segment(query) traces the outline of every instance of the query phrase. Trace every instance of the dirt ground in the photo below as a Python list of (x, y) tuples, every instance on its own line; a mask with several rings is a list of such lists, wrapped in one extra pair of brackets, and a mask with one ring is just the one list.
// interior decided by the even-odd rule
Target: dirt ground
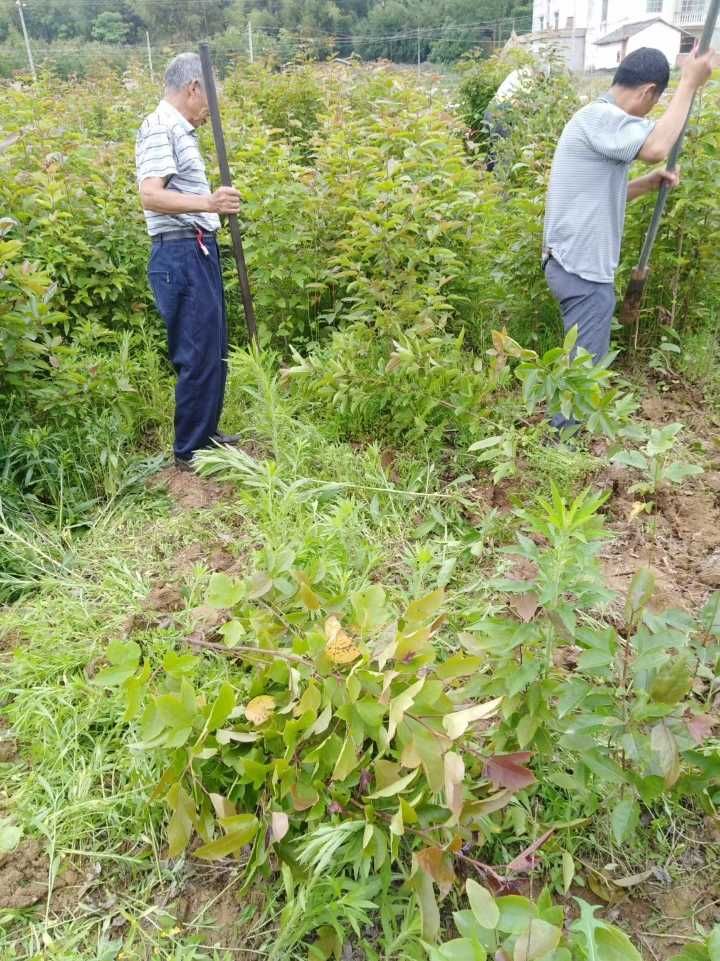
[(717, 428), (693, 392), (683, 389), (670, 394), (649, 393), (642, 404), (642, 415), (648, 426), (661, 426), (678, 420), (685, 425), (684, 439), (699, 443), (703, 448), (708, 465), (704, 474), (659, 492), (652, 515), (643, 513), (633, 516), (637, 498), (628, 491), (637, 478), (637, 472), (619, 465), (612, 465), (596, 476), (593, 484), (613, 493), (608, 505), (608, 528), (616, 536), (602, 557), (608, 584), (624, 597), (632, 577), (639, 567), (650, 567), (656, 576), (656, 590), (652, 605), (658, 610), (673, 607), (696, 611), (714, 590), (720, 589), (720, 449), (716, 446)]
[(152, 480), (150, 486), (154, 488), (165, 488), (177, 509), (182, 510), (200, 509), (209, 507), (221, 500), (229, 499), (234, 489), (232, 484), (216, 482), (203, 478), (192, 472), (179, 470), (172, 466), (160, 472)]

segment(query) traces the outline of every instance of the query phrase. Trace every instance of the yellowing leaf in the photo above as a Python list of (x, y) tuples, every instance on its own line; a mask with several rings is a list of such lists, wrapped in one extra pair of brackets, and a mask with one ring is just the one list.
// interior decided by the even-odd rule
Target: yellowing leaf
[(462, 756), (449, 750), (444, 756), (444, 776), (445, 802), (447, 807), (453, 815), (452, 823), (456, 823), (462, 810), (463, 804), (463, 781), (465, 773), (465, 768)]
[(418, 768), (403, 777), (368, 796), (370, 800), (394, 796), (406, 788), (415, 778), (418, 772)]
[(658, 723), (652, 728), (650, 740), (651, 749), (657, 760), (660, 771), (667, 787), (671, 787), (678, 779), (680, 775), (680, 763), (678, 745), (674, 736), (664, 723)]
[(647, 504), (642, 501), (634, 501), (628, 515), (628, 521), (632, 521), (641, 513), (647, 510)]
[(269, 695), (259, 695), (251, 700), (245, 707), (245, 718), (256, 726), (258, 726), (266, 722), (272, 715), (275, 709), (275, 699)]
[(553, 952), (559, 944), (562, 933), (560, 929), (539, 918), (531, 919), (527, 930), (518, 935), (513, 953), (513, 961), (538, 961)]
[(443, 726), (449, 738), (453, 741), (463, 735), (472, 722), (492, 716), (497, 710), (503, 698), (497, 698), (448, 715), (443, 718)]
[(466, 884), (466, 891), (473, 915), (481, 927), (491, 930), (496, 929), (500, 916), (500, 911), (494, 899), (488, 890), (472, 879), (467, 879)]
[(359, 762), (358, 748), (351, 736), (347, 735), (335, 765), (331, 778), (334, 781), (344, 781), (355, 768)]
[(273, 842), (280, 842), (289, 830), (289, 819), (287, 814), (283, 812), (272, 812), (271, 817), (271, 831)]
[(396, 732), (398, 724), (402, 721), (405, 713), (414, 703), (415, 698), (425, 684), (425, 677), (423, 676), (417, 681), (404, 691), (390, 701), (389, 711), (388, 737), (391, 741)]
[(350, 636), (343, 630), (339, 620), (336, 616), (332, 615), (325, 621), (325, 633), (327, 642), (325, 652), (329, 659), (334, 663), (343, 665), (351, 663), (362, 654)]
[(455, 879), (455, 874), (451, 858), (443, 848), (434, 845), (417, 851), (415, 857), (420, 868), (437, 884), (440, 891), (443, 896), (449, 892)]

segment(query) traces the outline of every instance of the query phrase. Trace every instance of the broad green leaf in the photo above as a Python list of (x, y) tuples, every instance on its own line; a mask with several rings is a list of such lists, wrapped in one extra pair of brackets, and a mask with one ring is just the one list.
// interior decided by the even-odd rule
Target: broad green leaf
[(415, 892), (420, 909), (422, 936), (425, 941), (432, 943), (436, 941), (440, 931), (440, 915), (431, 877), (424, 870), (418, 870), (407, 884)]
[(628, 624), (636, 622), (639, 614), (646, 606), (652, 597), (655, 587), (655, 576), (652, 570), (646, 567), (642, 567), (637, 570), (632, 579), (629, 588), (625, 608), (625, 619)]
[(350, 598), (358, 631), (364, 635), (382, 626), (388, 620), (388, 613), (385, 607), (386, 595), (385, 590), (379, 585), (373, 585), (363, 591), (354, 592)]
[(136, 671), (140, 660), (141, 652), (139, 645), (133, 641), (127, 641), (113, 640), (108, 646), (105, 653), (106, 658), (110, 662), (110, 666), (102, 669), (92, 678), (92, 684), (98, 686), (112, 687), (121, 685), (129, 679)]
[(666, 467), (663, 472), (664, 478), (672, 483), (678, 484), (689, 477), (702, 475), (705, 472), (701, 466), (687, 463), (678, 462), (674, 462)]
[(634, 832), (638, 823), (640, 812), (638, 802), (630, 797), (619, 802), (613, 809), (611, 817), (612, 832), (616, 843), (623, 844)]
[(219, 572), (212, 575), (210, 579), (207, 597), (207, 605), (220, 609), (228, 609), (234, 607), (245, 595), (245, 585), (240, 579), (231, 577), (225, 573)]
[(716, 924), (713, 928), (707, 940), (707, 949), (710, 961), (720, 961), (720, 924)]
[(195, 851), (195, 855), (200, 858), (210, 860), (215, 860), (227, 857), (238, 852), (255, 837), (259, 826), (257, 819), (251, 815), (238, 815), (237, 818), (245, 818), (246, 822), (244, 826), (237, 827), (229, 833), (210, 842), (200, 847)]
[(647, 470), (648, 466), (648, 462), (646, 457), (638, 451), (633, 451), (628, 450), (622, 451), (610, 457), (612, 461), (619, 464), (636, 468), (640, 470)]
[(652, 682), (649, 689), (650, 698), (654, 701), (670, 705), (676, 704), (683, 699), (690, 689), (692, 682), (692, 677), (688, 657), (680, 655), (670, 659), (659, 669)]
[(12, 852), (17, 846), (23, 833), (22, 828), (13, 824), (7, 819), (0, 819), (0, 856)]
[(166, 797), (166, 802), (172, 813), (167, 831), (168, 837), (168, 853), (171, 858), (177, 857), (185, 850), (190, 839), (197, 816), (194, 802), (179, 780), (170, 789)]
[(207, 722), (207, 729), (211, 732), (222, 726), (231, 713), (235, 706), (235, 695), (234, 688), (228, 682), (223, 682), (217, 697), (210, 711)]
[(680, 775), (680, 762), (677, 742), (674, 736), (664, 723), (659, 723), (652, 728), (650, 740), (651, 748), (657, 759), (658, 765), (667, 787), (671, 787), (678, 779)]
[(471, 445), (468, 449), (469, 452), (488, 449), (496, 446), (503, 442), (505, 438), (505, 435), (493, 435), (476, 442)]
[(605, 924), (595, 931), (595, 948), (597, 961), (642, 961), (641, 956), (625, 933), (615, 926)]
[(519, 895), (506, 895), (495, 899), (500, 912), (500, 916), (497, 923), (497, 927), (501, 932), (512, 934), (527, 930), (530, 920), (536, 918), (538, 913), (536, 905), (528, 899)]
[(575, 934), (581, 935), (583, 948), (588, 961), (642, 961), (641, 957), (626, 935), (618, 929), (603, 922), (595, 917), (596, 906), (592, 906), (580, 898), (575, 898), (580, 908), (580, 917), (573, 922), (570, 929)]
[(150, 663), (146, 661), (141, 671), (138, 675), (131, 677), (124, 683), (123, 688), (126, 700), (125, 705), (125, 709), (122, 719), (126, 723), (135, 719), (139, 712), (143, 696), (146, 691), (146, 686), (151, 674), (151, 670)]
[(465, 938), (458, 938), (447, 942), (439, 947), (431, 949), (431, 961), (485, 961), (487, 953), (483, 946), (474, 940)]
[(537, 918), (531, 920), (527, 929), (518, 935), (513, 952), (513, 961), (538, 961), (554, 951), (560, 941), (562, 934), (561, 929), (541, 919)]
[(626, 777), (619, 765), (611, 758), (601, 753), (599, 749), (593, 749), (582, 752), (581, 760), (601, 782), (616, 784), (626, 783)]
[(488, 929), (496, 929), (500, 916), (500, 911), (491, 893), (473, 879), (467, 879), (466, 884), (466, 891), (472, 911), (476, 919), (481, 926)]
[(404, 623), (412, 625), (423, 624), (432, 619), (437, 613), (443, 604), (444, 598), (444, 590), (440, 588), (423, 597), (413, 601), (408, 606), (403, 617)]

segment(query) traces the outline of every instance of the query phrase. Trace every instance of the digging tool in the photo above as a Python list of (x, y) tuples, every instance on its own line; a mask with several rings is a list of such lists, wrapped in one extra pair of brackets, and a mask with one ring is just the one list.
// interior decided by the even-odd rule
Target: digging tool
[[(649, 259), (655, 242), (666, 203), (669, 190), (668, 184), (664, 181), (660, 186), (651, 222), (645, 237), (638, 264), (632, 271), (620, 312), (620, 323), (627, 324), (637, 322), (646, 281), (649, 271)], [(720, 0), (711, 0), (708, 10), (698, 49), (699, 56), (706, 53), (710, 46), (720, 9)], [(666, 169), (670, 172), (675, 170), (696, 96), (693, 95), (684, 126), (669, 154)]]
[[(222, 186), (233, 187), (230, 171), (221, 120), (209, 46), (206, 42), (202, 42), (199, 47), (205, 90), (207, 97)], [(241, 232), (237, 215), (228, 213), (227, 217), (240, 286), (248, 335), (252, 343), (257, 343), (257, 328), (243, 249)]]

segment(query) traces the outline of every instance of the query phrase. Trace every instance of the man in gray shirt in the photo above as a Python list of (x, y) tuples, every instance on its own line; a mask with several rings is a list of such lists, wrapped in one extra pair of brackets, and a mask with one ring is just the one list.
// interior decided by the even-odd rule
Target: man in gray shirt
[[(609, 351), (611, 322), (615, 304), (614, 277), (618, 263), (627, 201), (659, 188), (664, 180), (676, 186), (678, 175), (661, 169), (629, 182), (629, 169), (636, 157), (650, 164), (664, 161), (682, 129), (695, 91), (710, 78), (713, 50), (701, 57), (691, 53), (683, 66), (679, 84), (665, 113), (655, 122), (646, 118), (668, 85), (670, 67), (662, 51), (642, 47), (628, 55), (618, 67), (609, 93), (578, 111), (565, 126), (554, 155), (546, 204), (543, 257), (546, 280), (561, 309), (565, 331), (578, 326), (578, 344), (600, 361)], [(561, 418), (555, 426), (565, 426)]]
[(215, 443), (234, 443), (239, 438), (218, 433), (226, 380), (227, 334), (222, 274), (216, 237), (220, 214), (239, 213), (241, 196), (233, 187), (222, 187), (211, 193), (197, 139), (197, 128), (206, 121), (209, 113), (199, 55), (185, 52), (172, 60), (165, 73), (165, 97), (139, 128), (136, 143), (137, 181), (152, 248), (148, 272), (157, 307), (166, 324), (170, 357), (177, 375), (175, 398), (175, 465), (189, 471), (194, 452)]

